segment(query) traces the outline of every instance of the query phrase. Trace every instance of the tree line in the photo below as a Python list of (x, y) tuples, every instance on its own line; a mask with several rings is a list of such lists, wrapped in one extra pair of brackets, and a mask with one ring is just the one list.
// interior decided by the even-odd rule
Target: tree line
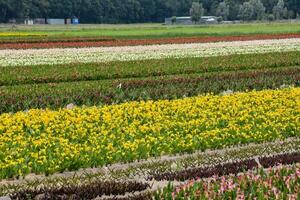
[(266, 19), (270, 20), (296, 18), (300, 13), (300, 0), (0, 0), (0, 22), (6, 22), (10, 19), (43, 18), (65, 18), (78, 17), (82, 23), (133, 23), (156, 22), (163, 22), (165, 17), (178, 16), (189, 16), (192, 8), (192, 4), (200, 9), (202, 15), (207, 15), (220, 16), (224, 20), (257, 20)]

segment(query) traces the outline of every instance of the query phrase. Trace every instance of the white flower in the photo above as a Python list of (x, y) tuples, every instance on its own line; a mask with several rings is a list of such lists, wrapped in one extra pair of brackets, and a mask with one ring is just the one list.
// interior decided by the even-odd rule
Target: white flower
[(81, 63), (103, 62), (137, 60), (158, 59), (169, 58), (194, 57), (207, 57), (223, 55), (240, 54), (275, 52), (297, 51), (300, 50), (300, 38), (294, 38), (292, 39), (268, 40), (240, 41), (229, 42), (207, 43), (181, 44), (147, 45), (143, 46), (104, 47), (74, 48), (35, 49), (17, 50), (0, 50), (0, 66), (16, 66), (37, 65), (54, 64)]

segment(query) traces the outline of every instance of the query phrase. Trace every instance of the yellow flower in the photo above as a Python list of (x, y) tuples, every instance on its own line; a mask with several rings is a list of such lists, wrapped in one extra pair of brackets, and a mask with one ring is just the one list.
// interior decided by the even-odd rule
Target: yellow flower
[(85, 166), (89, 163), (94, 166), (113, 162), (128, 161), (166, 154), (195, 151), (200, 149), (219, 148), (229, 145), (250, 142), (258, 142), (300, 135), (300, 88), (292, 88), (292, 89), (256, 91), (245, 93), (240, 93), (224, 96), (218, 96), (208, 95), (169, 101), (165, 100), (144, 102), (130, 102), (122, 104), (99, 107), (91, 107), (75, 108), (70, 110), (62, 109), (56, 111), (32, 109), (27, 112), (19, 112), (15, 114), (0, 114), (0, 174), (8, 174), (12, 171), (23, 173), (28, 170), (17, 171), (23, 167), (27, 167), (34, 172), (40, 172), (46, 170), (53, 172), (63, 169), (72, 170), (73, 164)]

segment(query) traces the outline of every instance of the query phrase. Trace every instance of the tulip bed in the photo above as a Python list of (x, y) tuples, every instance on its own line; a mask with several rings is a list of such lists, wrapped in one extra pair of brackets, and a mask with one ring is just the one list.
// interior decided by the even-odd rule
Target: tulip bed
[(52, 173), (57, 171), (74, 170), (84, 167), (99, 166), (121, 161), (126, 162), (161, 155), (223, 147), (230, 145), (253, 142), (259, 142), (297, 136), (300, 130), (299, 121), (300, 88), (268, 91), (242, 93), (226, 96), (215, 96), (209, 95), (170, 101), (165, 100), (154, 102), (133, 102), (117, 105), (87, 108), (63, 109), (55, 111), (47, 110), (31, 110), (27, 112), (19, 112), (15, 114), (4, 114), (0, 115), (1, 151), (0, 177), (4, 178), (16, 175), (23, 175), (30, 172), (41, 173)]
[(150, 45), (142, 46), (109, 47), (72, 48), (54, 49), (40, 49), (18, 50), (0, 50), (0, 66), (4, 67), (15, 66), (44, 65), (50, 64), (50, 65), (74, 63), (92, 63), (96, 62), (105, 63), (115, 61), (133, 61), (157, 59), (174, 58), (206, 57), (239, 54), (263, 53), (274, 52), (300, 51), (300, 38), (293, 38), (291, 39), (269, 40), (237, 41), (229, 42), (207, 43), (179, 44)]
[[(0, 86), (45, 83), (71, 82), (114, 79), (155, 77), (171, 75), (196, 74), (203, 74), (213, 72), (223, 72), (255, 70), (296, 66), (300, 66), (300, 51), (293, 51), (291, 52), (265, 53), (261, 54), (233, 55), (203, 58), (174, 58), (140, 61), (118, 61), (106, 63), (99, 63), (51, 65), (41, 65), (19, 66), (9, 67), (0, 67)], [(276, 59), (280, 57), (282, 59)]]
[(295, 200), (300, 198), (299, 184), (300, 180), (300, 164), (291, 166), (285, 165), (264, 170), (258, 170), (250, 171), (236, 175), (220, 176), (222, 177), (214, 176), (212, 178), (201, 180), (193, 180), (174, 188), (171, 184), (163, 191), (157, 192), (155, 199), (181, 199), (230, 199), (290, 199)]
[(25, 40), (12, 40), (0, 41), (0, 49), (13, 49), (52, 48), (80, 47), (86, 47), (109, 46), (129, 46), (142, 45), (165, 44), (173, 44), (196, 43), (218, 42), (227, 41), (244, 41), (255, 40), (276, 39), (295, 38), (299, 38), (300, 34), (295, 33), (293, 34), (276, 34), (252, 35), (230, 36), (218, 36), (188, 37), (171, 38), (157, 39), (116, 39), (108, 37), (81, 38), (66, 38), (62, 39), (54, 38), (44, 38), (42, 44), (40, 40), (35, 39)]
[[(287, 34), (166, 38), (153, 39), (117, 39), (109, 36), (76, 38), (34, 37), (10, 39), (0, 44), (0, 197), (7, 195), (12, 199), (92, 199), (99, 195), (103, 199), (220, 199), (253, 198), (298, 199), (300, 150), (299, 140), (300, 128), (300, 41), (298, 33)], [(26, 179), (27, 175), (35, 177), (43, 176), (37, 180)], [(274, 167), (268, 171), (263, 168)], [(53, 173), (60, 173), (57, 178)], [(25, 177), (24, 181), (16, 179)], [(277, 164), (285, 164), (278, 168)]]
[[(293, 159), (295, 156), (300, 150), (300, 142), (299, 138), (291, 138), (282, 141), (268, 142), (239, 146), (216, 150), (203, 152), (196, 152), (192, 154), (187, 154), (174, 156), (167, 158), (160, 158), (126, 164), (122, 165), (123, 167), (116, 165), (106, 166), (107, 171), (106, 172), (101, 168), (82, 171), (69, 172), (68, 174), (56, 174), (56, 176), (52, 176), (40, 178), (20, 180), (16, 182), (11, 181), (6, 185), (0, 185), (0, 196), (3, 196), (7, 194), (17, 194), (21, 191), (29, 191), (39, 190), (41, 185), (47, 189), (54, 189), (62, 185), (66, 188), (71, 188), (75, 186), (92, 184), (108, 178), (114, 180), (137, 180), (136, 177), (140, 177), (139, 181), (145, 179), (152, 180), (153, 178), (160, 179), (167, 176), (165, 174), (180, 175), (188, 174), (184, 172), (189, 168), (195, 169), (194, 172), (198, 173), (200, 168), (204, 172), (216, 167), (221, 168), (226, 165), (237, 166), (236, 163), (246, 163), (249, 159), (252, 160), (258, 157), (262, 157), (262, 159), (266, 160), (270, 159), (276, 162), (282, 162), (286, 164), (290, 164), (295, 163)], [(264, 165), (267, 167), (276, 166), (273, 161), (269, 164)], [(222, 170), (219, 170), (219, 175), (225, 175)], [(191, 173), (190, 178), (196, 173)], [(252, 166), (257, 166), (257, 164)], [(168, 176), (169, 178), (173, 176)]]
[(1, 40), (3, 36), (4, 38), (8, 37), (45, 37), (48, 35), (44, 34), (29, 33), (19, 32), (1, 32), (0, 34), (0, 38)]
[(78, 105), (84, 105), (89, 106), (121, 103), (131, 101), (169, 99), (174, 99), (193, 96), (200, 94), (209, 93), (219, 94), (227, 90), (234, 91), (273, 89), (284, 87), (289, 85), (300, 86), (300, 81), (299, 77), (300, 67), (281, 67), (273, 69), (249, 70), (237, 72), (220, 72), (200, 74), (177, 75), (161, 76), (142, 78), (113, 79), (94, 81), (61, 82), (59, 83), (30, 84), (23, 85), (3, 86), (0, 90), (0, 113), (9, 112), (14, 112), (34, 108), (50, 108), (55, 109), (64, 107), (71, 103)]

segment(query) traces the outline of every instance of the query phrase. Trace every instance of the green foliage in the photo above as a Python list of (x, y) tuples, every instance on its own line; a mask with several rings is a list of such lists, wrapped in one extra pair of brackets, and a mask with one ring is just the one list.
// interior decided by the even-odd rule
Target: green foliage
[(273, 14), (269, 14), (268, 17), (268, 21), (274, 21), (275, 19), (274, 15)]
[[(46, 17), (53, 18), (67, 18), (75, 16), (80, 18), (80, 21), (84, 23), (124, 23), (147, 22), (163, 22), (165, 17), (176, 16), (187, 16), (194, 0), (164, 0), (166, 1), (158, 0), (0, 0), (0, 22), (6, 22), (10, 19), (19, 19), (28, 17), (31, 18), (42, 18)], [(217, 15), (222, 16), (225, 21), (228, 17), (229, 20), (234, 20), (238, 19), (239, 8), (246, 0), (225, 0), (227, 7), (221, 7), (224, 6), (219, 0), (210, 0), (200, 1), (198, 0), (194, 3), (202, 3), (204, 9), (207, 15)], [(282, 17), (281, 2), (277, 5), (277, 0), (262, 0), (263, 5), (268, 13), (274, 12), (278, 18)], [(300, 12), (300, 1), (290, 0), (286, 0), (285, 3), (288, 11), (293, 11), (295, 17), (295, 14)], [(272, 8), (276, 6), (274, 10)]]
[[(300, 86), (294, 71), (289, 72), (287, 69), (278, 72), (265, 70), (240, 73), (234, 75), (231, 73), (221, 73), (215, 78), (210, 75), (203, 76), (196, 74), (190, 75), (195, 78), (188, 79), (184, 76), (177, 75), (177, 76), (162, 77), (158, 79), (153, 78), (141, 79), (120, 80), (116, 81), (96, 81), (69, 83), (31, 85), (26, 85), (11, 87), (7, 87), (2, 90), (0, 112), (14, 112), (34, 108), (50, 108), (55, 109), (66, 106), (71, 103), (81, 106), (82, 105), (92, 106), (97, 105), (120, 103), (134, 100), (138, 101), (143, 100), (176, 99), (188, 96), (198, 95), (204, 93), (212, 92), (217, 94), (225, 90), (230, 89), (237, 91), (244, 91), (248, 89), (254, 89), (258, 90), (271, 88), (274, 89), (278, 88), (282, 85), (295, 85)], [(286, 73), (289, 75), (279, 75), (279, 72)], [(256, 78), (251, 77), (252, 73), (256, 75)]]
[(192, 5), (191, 9), (190, 10), (190, 14), (192, 18), (192, 21), (196, 23), (199, 22), (204, 12), (203, 5), (197, 2), (193, 2)]
[[(226, 24), (217, 26), (213, 25), (208, 25), (199, 27), (197, 26), (184, 26), (180, 25), (168, 26), (164, 26), (160, 24), (142, 24), (120, 25), (87, 25), (65, 26), (56, 25), (50, 26), (47, 25), (43, 26), (17, 26), (0, 25), (1, 30), (5, 32), (15, 32), (48, 35), (43, 41), (47, 42), (49, 41), (58, 42), (67, 40), (72, 41), (77, 41), (80, 37), (82, 40), (97, 41), (121, 39), (150, 39), (182, 37), (200, 37), (249, 35), (270, 34), (283, 34), (294, 33), (298, 34), (300, 31), (300, 23), (274, 23), (270, 24), (262, 23), (253, 23), (251, 24)], [(24, 37), (20, 38), (12, 37), (0, 37), (0, 43), (27, 43), (40, 42), (41, 38), (36, 37)]]
[(223, 21), (223, 17), (221, 16), (220, 15), (217, 19), (218, 23), (221, 23)]
[(264, 18), (265, 14), (265, 10), (266, 10), (264, 6), (260, 0), (250, 0), (249, 2), (245, 2), (240, 8), (240, 12), (239, 13), (240, 19), (242, 19), (244, 21), (257, 20), (261, 20)]
[(241, 20), (245, 21), (249, 21), (253, 19), (254, 12), (254, 8), (252, 4), (249, 2), (245, 2), (240, 8), (239, 12), (239, 16)]
[(221, 2), (218, 6), (216, 13), (217, 16), (222, 17), (220, 21), (225, 20), (227, 20), (229, 15), (229, 5), (226, 4), (226, 2)]
[(177, 20), (176, 16), (172, 16), (171, 20), (173, 25), (174, 24), (175, 24)]
[(278, 2), (276, 6), (275, 5), (273, 9), (273, 13), (275, 17), (275, 19), (279, 20), (282, 19), (283, 19), (285, 12), (285, 4), (283, 0), (278, 0)]
[[(155, 60), (135, 61), (118, 61), (107, 63), (73, 64), (55, 65), (23, 66), (13, 67), (14, 71), (9, 67), (0, 67), (0, 86), (45, 83), (55, 83), (66, 82), (85, 81), (132, 78), (153, 77), (182, 74), (202, 74), (210, 72), (232, 71), (256, 69), (261, 69), (282, 67), (295, 66), (299, 66), (300, 64), (299, 58), (300, 52), (271, 53), (244, 55), (239, 55), (219, 56), (217, 60), (216, 57), (198, 58), (172, 58)], [(278, 56), (282, 59), (277, 60)]]
[(262, 0), (250, 0), (250, 3), (253, 7), (253, 14), (252, 19), (255, 20), (262, 20), (265, 14), (265, 10), (266, 10), (264, 6), (261, 1)]

